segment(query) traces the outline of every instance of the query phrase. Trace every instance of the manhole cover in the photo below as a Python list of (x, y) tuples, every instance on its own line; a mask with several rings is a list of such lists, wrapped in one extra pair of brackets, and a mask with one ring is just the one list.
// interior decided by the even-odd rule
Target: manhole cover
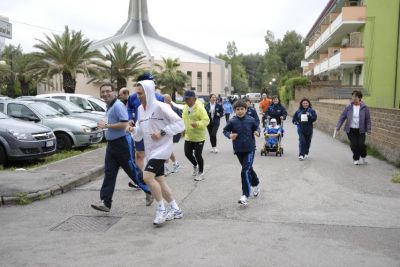
[(69, 218), (65, 221), (50, 230), (53, 231), (58, 231), (81, 232), (104, 232), (108, 230), (112, 226), (118, 222), (122, 217), (106, 216), (90, 216), (76, 215)]

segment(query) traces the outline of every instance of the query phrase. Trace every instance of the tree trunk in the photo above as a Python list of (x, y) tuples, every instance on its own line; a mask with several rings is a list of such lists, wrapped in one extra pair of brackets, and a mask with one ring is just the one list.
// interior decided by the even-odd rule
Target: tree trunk
[(120, 77), (118, 77), (117, 80), (117, 88), (118, 90), (122, 88), (127, 86), (127, 83), (125, 79)]
[(28, 82), (20, 81), (21, 86), (22, 96), (25, 96), (29, 95), (29, 87), (30, 83)]
[(65, 93), (75, 93), (76, 85), (76, 81), (69, 72), (63, 72), (63, 88)]

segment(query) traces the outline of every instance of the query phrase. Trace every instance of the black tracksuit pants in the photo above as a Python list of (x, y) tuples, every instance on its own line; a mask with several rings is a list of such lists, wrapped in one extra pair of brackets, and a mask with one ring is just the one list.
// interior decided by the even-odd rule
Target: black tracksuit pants
[(367, 156), (367, 152), (365, 143), (366, 137), (365, 133), (360, 133), (359, 129), (354, 128), (350, 128), (350, 132), (347, 135), (350, 142), (350, 147), (353, 153), (353, 160), (355, 160), (355, 161), (360, 159), (360, 155), (363, 159)]

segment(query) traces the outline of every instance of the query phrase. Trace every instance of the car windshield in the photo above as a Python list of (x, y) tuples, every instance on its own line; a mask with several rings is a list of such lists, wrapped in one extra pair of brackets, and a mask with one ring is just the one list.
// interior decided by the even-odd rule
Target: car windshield
[(58, 101), (58, 102), (63, 105), (62, 106), (70, 112), (75, 113), (81, 113), (85, 112), (85, 110), (73, 103), (68, 101)]
[(1, 112), (0, 113), (0, 119), (5, 119), (10, 118), (8, 116)]
[(35, 102), (35, 103), (30, 104), (30, 106), (43, 116), (46, 117), (52, 117), (59, 116), (63, 116), (62, 114), (53, 108), (46, 104), (42, 103)]
[(105, 112), (106, 110), (106, 103), (103, 101), (99, 99), (94, 97), (91, 97), (88, 99), (94, 107), (96, 111)]

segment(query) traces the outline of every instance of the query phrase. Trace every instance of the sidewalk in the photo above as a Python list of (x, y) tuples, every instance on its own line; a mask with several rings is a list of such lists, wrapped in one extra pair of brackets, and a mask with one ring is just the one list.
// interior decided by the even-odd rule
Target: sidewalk
[(59, 161), (37, 168), (24, 171), (0, 171), (0, 205), (17, 204), (21, 197), (28, 198), (32, 201), (39, 200), (64, 193), (76, 187), (92, 181), (101, 176), (104, 171), (104, 160), (105, 148), (101, 148), (66, 159)]

